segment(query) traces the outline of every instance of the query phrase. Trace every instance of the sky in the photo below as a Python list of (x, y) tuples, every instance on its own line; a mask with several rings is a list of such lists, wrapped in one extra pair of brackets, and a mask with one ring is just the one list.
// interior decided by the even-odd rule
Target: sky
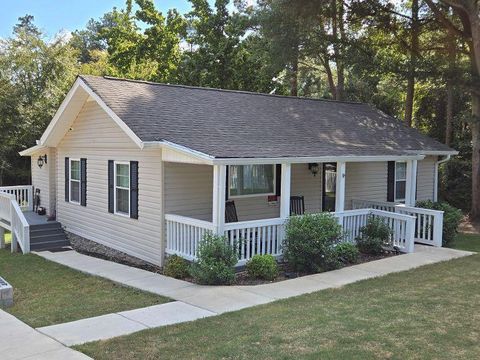
[[(13, 27), (18, 21), (18, 18), (27, 14), (35, 16), (35, 24), (50, 38), (60, 31), (73, 31), (84, 27), (89, 19), (93, 18), (97, 19), (114, 7), (123, 8), (125, 4), (125, 0), (0, 0), (0, 38), (5, 38), (11, 36)], [(156, 8), (164, 12), (171, 8), (176, 8), (182, 13), (190, 11), (190, 3), (186, 0), (155, 0)]]

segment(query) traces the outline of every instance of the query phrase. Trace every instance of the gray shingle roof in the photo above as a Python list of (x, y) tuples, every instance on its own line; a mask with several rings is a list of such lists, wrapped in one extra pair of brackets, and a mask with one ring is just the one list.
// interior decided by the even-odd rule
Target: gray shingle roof
[(244, 92), (161, 84), (104, 77), (80, 76), (83, 80), (131, 129), (143, 141), (168, 141), (219, 158), (243, 158), (298, 157), (403, 155), (409, 150), (449, 152), (453, 150), (441, 143), (405, 126), (399, 121), (382, 113), (368, 104), (289, 97)]

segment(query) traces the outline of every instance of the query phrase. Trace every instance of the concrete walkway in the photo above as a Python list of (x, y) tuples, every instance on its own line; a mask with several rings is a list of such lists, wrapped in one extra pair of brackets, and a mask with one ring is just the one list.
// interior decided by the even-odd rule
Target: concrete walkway
[(474, 253), (457, 250), (416, 245), (414, 253), (397, 256), (352, 266), (337, 270), (274, 283), (252, 286), (202, 286), (104, 260), (83, 255), (74, 251), (62, 252), (41, 252), (36, 254), (47, 259), (89, 274), (104, 277), (121, 284), (175, 299), (176, 302), (83, 320), (42, 328), (38, 330), (67, 345), (71, 345), (123, 335), (148, 328), (183, 322), (267, 303), (280, 299), (296, 296), (330, 288), (340, 287), (354, 282), (439, 262), (467, 256)]
[(61, 360), (65, 359), (74, 360), (87, 360), (91, 358), (79, 352), (73, 350), (63, 345), (57, 341), (47, 336), (40, 333), (19, 320), (13, 316), (0, 309), (0, 359), (5, 360), (30, 359), (41, 360)]

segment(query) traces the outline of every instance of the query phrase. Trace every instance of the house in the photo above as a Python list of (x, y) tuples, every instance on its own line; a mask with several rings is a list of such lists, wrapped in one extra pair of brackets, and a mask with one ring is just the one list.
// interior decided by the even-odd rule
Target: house
[[(395, 244), (404, 251), (413, 251), (413, 241), (441, 246), (441, 212), (415, 208), (415, 200), (437, 199), (437, 166), (457, 152), (390, 117), (367, 104), (260, 94), (246, 92), (161, 84), (107, 77), (79, 76), (38, 143), (20, 154), (31, 157), (32, 187), (40, 190), (41, 204), (67, 231), (161, 266), (166, 254), (178, 254), (188, 259), (195, 259), (197, 245), (207, 230), (226, 235), (230, 241), (242, 240), (240, 259), (242, 264), (255, 253), (281, 254), (284, 223), (292, 213), (334, 212), (352, 241), (369, 215), (384, 217), (392, 227)], [(21, 246), (28, 249), (19, 231), (15, 237)]]

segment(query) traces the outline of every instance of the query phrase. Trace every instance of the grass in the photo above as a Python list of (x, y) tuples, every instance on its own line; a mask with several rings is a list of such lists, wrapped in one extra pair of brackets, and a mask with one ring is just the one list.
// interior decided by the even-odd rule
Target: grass
[(480, 254), (480, 235), (478, 234), (458, 234), (457, 239), (449, 247), (457, 249), (470, 251), (479, 252)]
[(4, 248), (0, 253), (0, 275), (6, 279), (14, 288), (14, 306), (5, 310), (33, 327), (38, 327), (61, 323), (104, 314), (132, 309), (168, 302), (169, 299), (152, 294), (121, 286), (99, 277), (91, 276), (44, 259), (34, 254), (12, 254)]
[[(208, 359), (217, 358), (250, 359), (418, 359), (480, 359), (480, 254), (468, 257), (422, 267), (417, 269), (359, 282), (337, 289), (327, 290), (193, 322), (149, 330), (109, 340), (84, 344), (75, 348), (97, 359)], [(454, 244), (457, 248), (473, 249), (480, 245), (480, 235), (463, 237)]]

